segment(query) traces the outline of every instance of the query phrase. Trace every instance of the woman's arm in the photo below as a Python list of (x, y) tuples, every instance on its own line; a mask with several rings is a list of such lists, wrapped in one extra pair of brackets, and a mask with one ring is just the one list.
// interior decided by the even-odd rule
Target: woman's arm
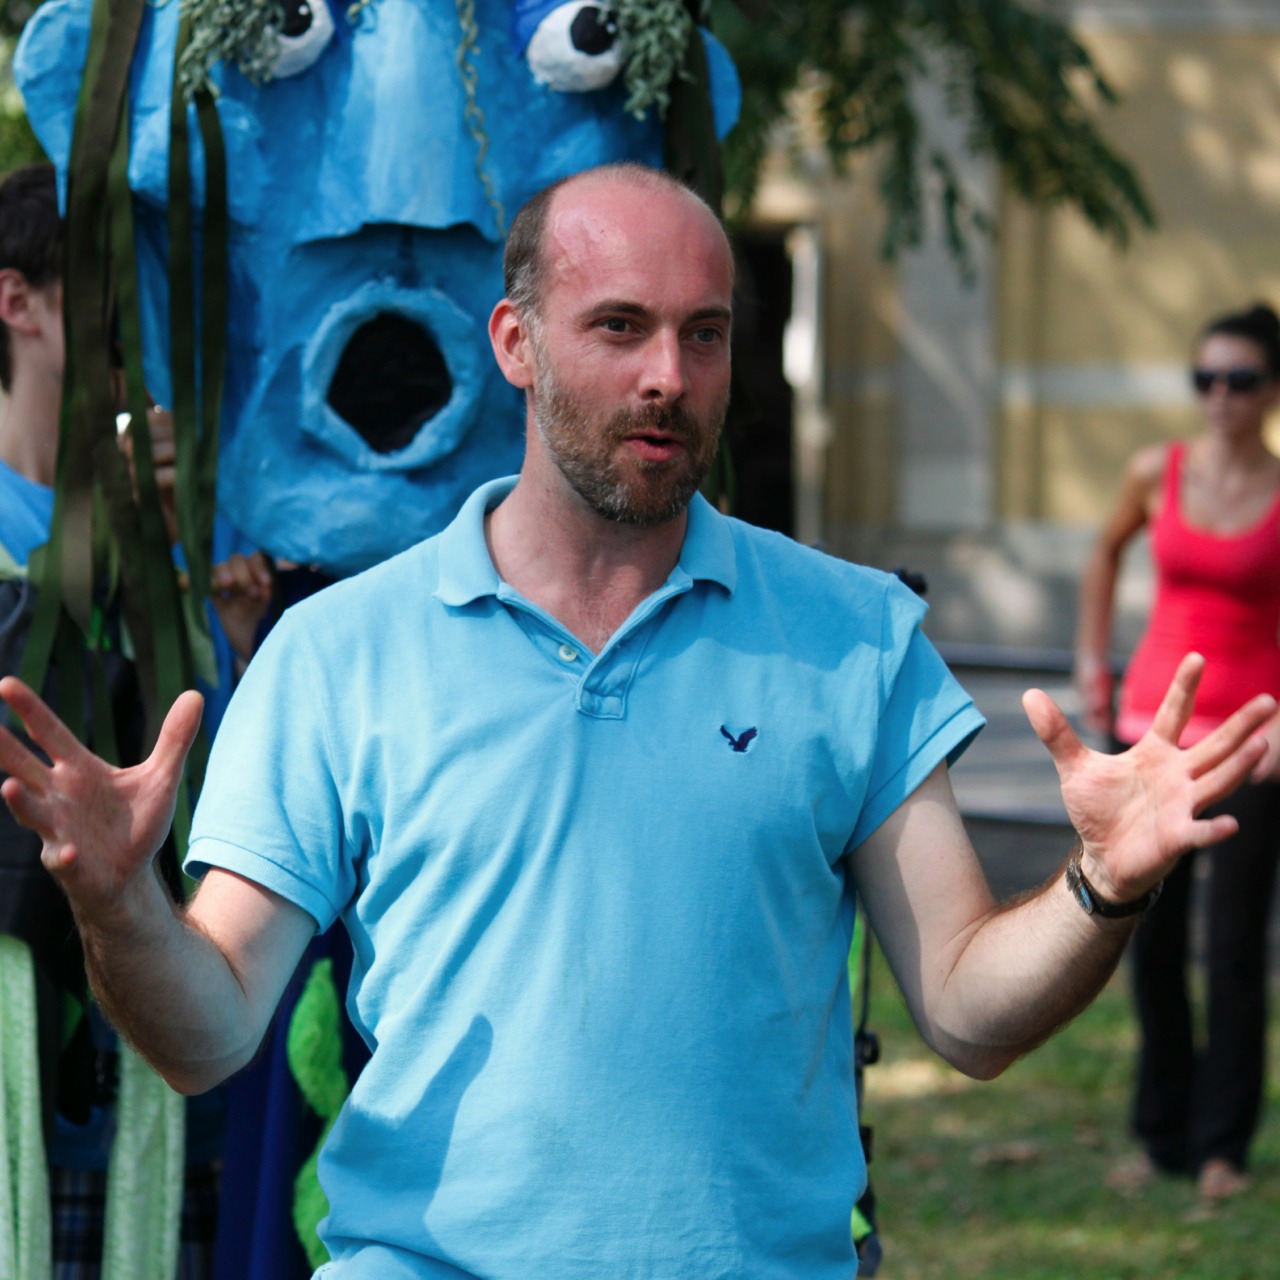
[(1112, 726), (1112, 676), (1109, 653), (1116, 581), (1123, 549), (1152, 516), (1168, 449), (1161, 444), (1138, 452), (1127, 464), (1119, 497), (1087, 560), (1080, 586), (1074, 672), (1075, 685), (1083, 701), (1086, 725), (1097, 732), (1110, 733)]

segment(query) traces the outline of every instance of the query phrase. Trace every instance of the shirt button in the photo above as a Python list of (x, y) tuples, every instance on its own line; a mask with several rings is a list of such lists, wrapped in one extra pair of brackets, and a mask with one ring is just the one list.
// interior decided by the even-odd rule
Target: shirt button
[(558, 650), (558, 655), (561, 660), (567, 663), (575, 662), (579, 656), (577, 650), (567, 644), (561, 644)]

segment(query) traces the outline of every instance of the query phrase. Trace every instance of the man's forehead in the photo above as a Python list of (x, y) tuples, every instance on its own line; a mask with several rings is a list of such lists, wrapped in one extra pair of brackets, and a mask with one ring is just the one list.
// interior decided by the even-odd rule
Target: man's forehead
[(671, 276), (705, 275), (708, 281), (722, 280), (725, 288), (732, 290), (732, 258), (726, 237), (714, 215), (694, 197), (667, 185), (613, 182), (575, 185), (562, 193), (550, 208), (543, 246), (548, 288), (565, 285), (612, 297), (626, 280), (641, 290)]

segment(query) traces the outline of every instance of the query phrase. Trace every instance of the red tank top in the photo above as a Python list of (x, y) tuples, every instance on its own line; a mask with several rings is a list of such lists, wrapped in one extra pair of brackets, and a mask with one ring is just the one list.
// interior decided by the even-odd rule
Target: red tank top
[(1180, 659), (1191, 650), (1202, 653), (1208, 661), (1197, 694), (1195, 713), (1182, 738), (1183, 746), (1202, 738), (1245, 701), (1261, 691), (1280, 696), (1280, 489), (1262, 520), (1240, 534), (1220, 535), (1188, 525), (1181, 514), (1180, 485), (1184, 445), (1170, 446), (1163, 477), (1163, 502), (1149, 527), (1151, 552), (1156, 571), (1156, 595), (1147, 628), (1129, 663), (1121, 693), (1115, 733), (1122, 742), (1136, 742), (1150, 726)]

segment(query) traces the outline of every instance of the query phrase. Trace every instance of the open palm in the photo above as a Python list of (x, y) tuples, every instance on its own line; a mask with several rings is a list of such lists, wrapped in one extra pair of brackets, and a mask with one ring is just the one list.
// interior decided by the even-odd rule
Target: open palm
[(1267, 748), (1257, 731), (1275, 713), (1276, 701), (1265, 694), (1253, 699), (1210, 734), (1186, 750), (1176, 745), (1190, 718), (1204, 659), (1189, 653), (1180, 664), (1148, 733), (1126, 752), (1113, 756), (1085, 748), (1056, 704), (1041, 690), (1028, 690), (1022, 702), (1035, 731), (1048, 748), (1056, 766), (1068, 815), (1095, 867), (1101, 870), (1100, 892), (1116, 901), (1134, 900), (1163, 877), (1187, 850), (1216, 843), (1235, 833), (1236, 821), (1231, 816), (1199, 817), (1206, 808), (1227, 796), (1246, 780)]
[(31, 739), (48, 756), (48, 763), (8, 731), (0, 727), (0, 769), (10, 774), (0, 791), (18, 821), (36, 831), (43, 840), (42, 862), (62, 885), (75, 907), (95, 912), (112, 912), (136, 876), (149, 866), (170, 828), (184, 760), (199, 726), (203, 699), (196, 693), (183, 693), (170, 709), (150, 758), (136, 766), (122, 769), (111, 766), (88, 750), (29, 687), (13, 677), (0, 680), (0, 696), (23, 721)]

